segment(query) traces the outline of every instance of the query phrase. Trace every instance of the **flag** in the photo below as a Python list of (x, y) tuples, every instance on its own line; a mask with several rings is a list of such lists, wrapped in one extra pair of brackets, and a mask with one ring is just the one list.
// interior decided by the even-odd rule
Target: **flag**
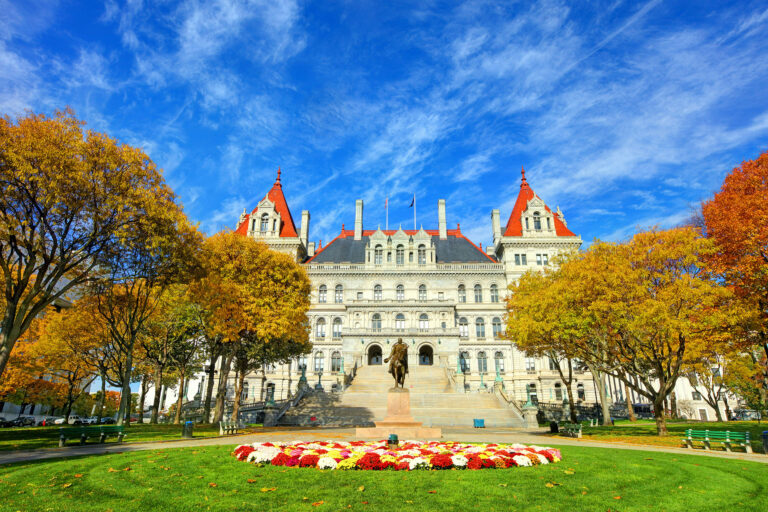
[(388, 206), (388, 198), (385, 198), (385, 208), (389, 207)]
[(415, 193), (412, 200), (412, 201), (409, 207), (409, 208), (414, 206), (415, 202)]

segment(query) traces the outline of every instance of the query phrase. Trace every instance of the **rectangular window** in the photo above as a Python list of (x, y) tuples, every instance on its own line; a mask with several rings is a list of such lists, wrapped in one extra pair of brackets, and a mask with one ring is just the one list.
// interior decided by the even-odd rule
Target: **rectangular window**
[(548, 256), (547, 254), (543, 254), (543, 265), (548, 265)]
[(521, 265), (521, 261), (520, 254), (516, 254), (514, 255), (515, 261), (515, 265), (517, 265), (517, 266)]
[(558, 367), (558, 362), (551, 358), (549, 358), (549, 369), (552, 371), (557, 371)]
[(541, 254), (536, 254), (536, 264), (540, 266), (543, 265), (542, 256)]
[(700, 392), (696, 391), (692, 391), (692, 400), (693, 400), (697, 401), (702, 400), (702, 396)]
[(363, 298), (363, 292), (357, 292), (357, 300), (362, 300)]
[(523, 266), (526, 266), (527, 264), (527, 256), (526, 254), (522, 254), (521, 257), (521, 261)]
[(535, 358), (526, 357), (525, 362), (526, 371), (531, 372), (535, 372), (536, 368), (535, 362)]
[(438, 299), (442, 301), (443, 299), (444, 301), (444, 292), (438, 292)]

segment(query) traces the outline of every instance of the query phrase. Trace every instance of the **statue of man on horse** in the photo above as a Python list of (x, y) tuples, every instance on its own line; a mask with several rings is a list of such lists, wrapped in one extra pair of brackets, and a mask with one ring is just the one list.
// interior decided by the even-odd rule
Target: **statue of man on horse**
[(393, 346), (389, 357), (384, 360), (385, 363), (390, 362), (389, 371), (395, 380), (395, 387), (404, 387), (405, 376), (408, 372), (408, 363), (407, 359), (408, 347), (400, 337)]

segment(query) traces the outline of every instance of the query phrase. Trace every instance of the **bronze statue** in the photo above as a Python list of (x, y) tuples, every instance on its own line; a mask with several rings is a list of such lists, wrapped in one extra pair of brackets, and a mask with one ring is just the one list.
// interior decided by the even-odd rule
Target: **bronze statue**
[(407, 344), (403, 342), (402, 338), (399, 338), (397, 342), (392, 347), (390, 356), (384, 360), (385, 363), (389, 362), (390, 365), (389, 370), (395, 380), (395, 387), (399, 386), (404, 389), (404, 384), (405, 376), (408, 372), (408, 362), (407, 358), (408, 348)]

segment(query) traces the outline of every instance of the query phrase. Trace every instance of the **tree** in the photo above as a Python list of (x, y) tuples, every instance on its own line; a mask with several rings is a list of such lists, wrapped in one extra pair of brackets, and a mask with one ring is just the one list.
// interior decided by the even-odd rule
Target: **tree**
[[(768, 355), (768, 152), (764, 152), (756, 160), (743, 162), (740, 167), (734, 168), (724, 181), (721, 188), (712, 199), (703, 203), (702, 208), (703, 222), (706, 235), (716, 243), (717, 249), (708, 260), (710, 267), (723, 278), (726, 284), (733, 287), (737, 294), (752, 304), (759, 319), (753, 331), (754, 335), (751, 339)], [(763, 381), (768, 387), (768, 366), (763, 366)]]
[(3, 316), (0, 322), (0, 377), (4, 372), (13, 347), (37, 316), (72, 290), (88, 282), (103, 263), (103, 254), (111, 254), (130, 241), (138, 220), (153, 211), (179, 211), (173, 197), (152, 161), (140, 150), (118, 142), (105, 134), (83, 130), (84, 123), (76, 119), (69, 109), (51, 116), (32, 114), (13, 120), (6, 116), (0, 119), (0, 264), (3, 281)]
[(742, 398), (749, 408), (758, 412), (758, 419), (762, 418), (768, 411), (768, 401), (765, 390), (766, 389), (765, 376), (763, 369), (767, 363), (765, 355), (753, 350), (739, 354), (730, 360), (724, 375), (724, 383), (732, 393)]
[(202, 338), (197, 327), (193, 324), (188, 332), (190, 336), (179, 340), (171, 346), (171, 361), (179, 380), (179, 390), (174, 422), (176, 424), (180, 423), (187, 382), (189, 378), (199, 371), (206, 355), (202, 349)]

